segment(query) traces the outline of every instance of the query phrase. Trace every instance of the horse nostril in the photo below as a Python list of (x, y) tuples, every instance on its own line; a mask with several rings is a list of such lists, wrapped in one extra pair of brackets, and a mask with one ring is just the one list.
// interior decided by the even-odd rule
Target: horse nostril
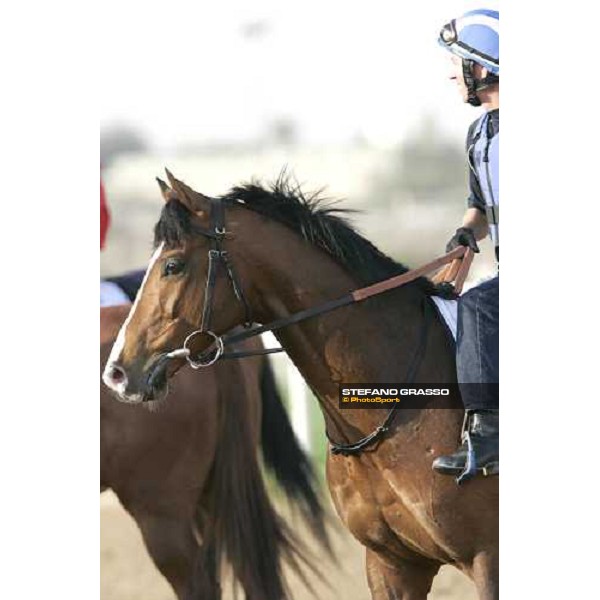
[(109, 379), (112, 384), (117, 385), (122, 384), (127, 381), (127, 377), (125, 372), (122, 368), (115, 364), (110, 366), (107, 374)]

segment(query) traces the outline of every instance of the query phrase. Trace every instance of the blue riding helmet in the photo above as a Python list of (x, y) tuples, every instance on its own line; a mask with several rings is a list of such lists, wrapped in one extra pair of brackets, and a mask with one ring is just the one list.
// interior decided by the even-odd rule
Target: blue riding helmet
[[(468, 12), (446, 24), (442, 29), (438, 39), (438, 43), (462, 59), (464, 76), (469, 94), (468, 102), (476, 106), (481, 105), (476, 92), (494, 83), (499, 83), (499, 11), (485, 9), (477, 9)], [(474, 75), (473, 68), (475, 63), (484, 67), (490, 72), (485, 78), (477, 80)]]

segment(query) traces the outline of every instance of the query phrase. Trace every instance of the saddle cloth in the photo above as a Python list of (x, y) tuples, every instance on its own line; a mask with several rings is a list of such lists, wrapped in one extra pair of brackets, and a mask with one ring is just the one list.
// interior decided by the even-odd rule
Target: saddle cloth
[(456, 343), (457, 331), (457, 300), (450, 300), (441, 298), (436, 296), (431, 296), (434, 302), (438, 311), (452, 336)]

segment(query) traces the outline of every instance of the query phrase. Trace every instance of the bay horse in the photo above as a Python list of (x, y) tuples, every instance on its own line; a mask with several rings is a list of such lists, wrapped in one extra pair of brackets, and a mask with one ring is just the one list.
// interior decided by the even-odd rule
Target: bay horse
[[(301, 546), (273, 509), (264, 486), (257, 453), (259, 443), (264, 463), (294, 505), (308, 521), (318, 540), (328, 547), (323, 521), (324, 517), (311, 464), (297, 442), (277, 390), (269, 363), (263, 357), (239, 364), (231, 360), (199, 372), (186, 368), (174, 382), (165, 403), (153, 403), (154, 411), (117, 402), (108, 388), (102, 382), (100, 396), (101, 440), (100, 490), (112, 489), (139, 527), (146, 547), (155, 565), (172, 586), (179, 600), (217, 600), (221, 597), (218, 573), (223, 557), (231, 566), (235, 580), (242, 586), (248, 600), (279, 600), (285, 595), (280, 560), (287, 557), (296, 567), (305, 558)], [(101, 308), (101, 372), (117, 335), (130, 310), (130, 305)], [(261, 346), (256, 339), (249, 347)]]
[[(454, 347), (438, 314), (431, 316), (432, 297), (444, 292), (425, 277), (377, 296), (291, 324), (289, 317), (347, 295), (353, 290), (407, 271), (406, 267), (383, 254), (349, 224), (342, 210), (322, 203), (317, 196), (307, 196), (284, 176), (269, 188), (256, 183), (236, 187), (224, 196), (209, 199), (167, 173), (170, 185), (160, 182), (165, 204), (155, 229), (155, 250), (147, 276), (105, 369), (104, 380), (125, 399), (141, 401), (158, 390), (188, 359), (182, 350), (195, 356), (223, 341), (232, 329), (248, 320), (248, 308), (255, 323), (284, 322), (274, 333), (317, 397), (331, 442), (351, 444), (378, 430), (388, 415), (387, 409), (340, 409), (338, 384), (349, 382), (402, 382), (413, 362), (415, 348), (423, 337), (424, 350), (414, 372), (414, 383), (456, 383)], [(374, 600), (424, 600), (442, 563), (454, 565), (473, 580), (481, 600), (498, 599), (498, 478), (477, 478), (463, 486), (431, 470), (434, 457), (454, 451), (461, 428), (463, 409), (416, 408), (396, 411), (395, 419), (379, 433), (377, 445), (357, 454), (330, 453), (327, 460), (327, 481), (337, 511), (351, 533), (365, 546), (367, 580)], [(235, 272), (236, 287), (231, 276), (217, 276), (210, 263), (216, 240), (226, 253), (228, 269)], [(210, 303), (212, 318), (208, 334), (203, 318)]]

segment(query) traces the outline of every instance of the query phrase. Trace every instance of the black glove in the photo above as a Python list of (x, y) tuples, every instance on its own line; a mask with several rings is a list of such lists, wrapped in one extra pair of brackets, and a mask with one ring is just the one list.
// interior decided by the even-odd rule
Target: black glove
[(480, 252), (473, 230), (465, 227), (462, 227), (457, 229), (453, 237), (451, 238), (446, 247), (446, 253), (450, 252), (459, 246), (463, 246), (471, 248), (474, 252), (478, 253)]

